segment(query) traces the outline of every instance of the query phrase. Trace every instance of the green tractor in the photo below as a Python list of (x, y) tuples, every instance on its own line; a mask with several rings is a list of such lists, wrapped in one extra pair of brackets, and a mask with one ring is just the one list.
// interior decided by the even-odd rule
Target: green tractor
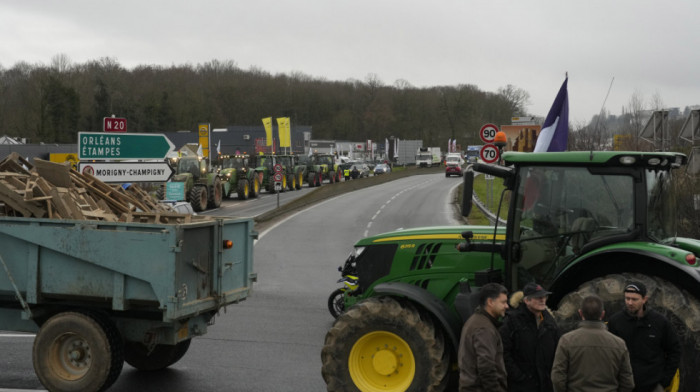
[(328, 180), (332, 184), (336, 182), (340, 182), (343, 175), (342, 171), (339, 166), (335, 161), (335, 156), (331, 154), (323, 154), (315, 153), (306, 159), (307, 167), (306, 171), (307, 181), (310, 187), (321, 186), (324, 180)]
[(257, 176), (259, 184), (269, 193), (276, 193), (274, 175), (274, 167), (277, 163), (283, 165), (283, 173), (281, 181), (281, 187), (280, 192), (285, 192), (289, 187), (288, 183), (293, 179), (287, 173), (287, 168), (282, 164), (283, 160), (280, 160), (278, 156), (270, 154), (262, 154), (264, 155), (251, 156), (250, 161), (255, 174)]
[(283, 166), (287, 180), (288, 190), (300, 190), (303, 184), (306, 166), (299, 163), (299, 157), (296, 155), (276, 155), (276, 162), (281, 164)]
[(218, 158), (219, 175), (222, 179), (223, 191), (223, 195), (230, 199), (235, 192), (239, 200), (245, 200), (251, 197), (257, 197), (260, 190), (259, 178), (255, 175), (254, 171), (250, 169), (249, 162), (250, 157), (247, 155), (223, 155)]
[(606, 314), (610, 315), (623, 307), (623, 289), (627, 279), (641, 280), (649, 289), (651, 306), (668, 317), (676, 327), (683, 349), (680, 371), (680, 391), (695, 391), (700, 383), (700, 269), (700, 240), (676, 237), (675, 226), (677, 212), (671, 172), (686, 163), (686, 156), (679, 153), (645, 152), (591, 152), (523, 153), (503, 153), (503, 166), (476, 163), (465, 173), (463, 215), (469, 215), (474, 171), (503, 179), (504, 189), (499, 208), (508, 208), (508, 222), (491, 226), (438, 227), (408, 229), (361, 239), (342, 270), (343, 274), (353, 277), (356, 288), (346, 290), (340, 301), (341, 313), (327, 334), (322, 352), (322, 374), (329, 391), (349, 390), (378, 391), (439, 391), (454, 387), (458, 377), (457, 356), (461, 326), (474, 310), (480, 286), (489, 282), (502, 282), (511, 292), (519, 290), (528, 282), (535, 281), (553, 291), (547, 302), (564, 332), (574, 328), (578, 321), (577, 312), (582, 297), (593, 292), (605, 301)]
[[(207, 166), (206, 160), (195, 156), (185, 156), (177, 160), (176, 169), (175, 173), (170, 180), (172, 182), (184, 182), (184, 194), (185, 200), (191, 204), (194, 211), (197, 212), (203, 211), (209, 208), (217, 208), (221, 205), (222, 199), (222, 181), (218, 174), (210, 171)], [(165, 199), (165, 185), (157, 189), (157, 196), (159, 200)]]

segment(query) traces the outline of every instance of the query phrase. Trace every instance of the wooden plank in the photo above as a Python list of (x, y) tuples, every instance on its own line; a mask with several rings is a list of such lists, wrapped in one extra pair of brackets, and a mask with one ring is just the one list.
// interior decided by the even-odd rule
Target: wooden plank
[(67, 188), (72, 186), (70, 175), (71, 166), (69, 162), (58, 163), (42, 160), (43, 159), (34, 158), (35, 167), (39, 175), (55, 186)]

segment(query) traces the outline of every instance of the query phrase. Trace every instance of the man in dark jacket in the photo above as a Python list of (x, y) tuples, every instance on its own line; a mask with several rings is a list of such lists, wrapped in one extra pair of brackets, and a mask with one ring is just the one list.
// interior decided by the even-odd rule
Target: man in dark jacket
[(500, 329), (504, 350), (504, 359), (508, 377), (508, 390), (512, 392), (550, 392), (554, 390), (550, 378), (556, 347), (561, 334), (554, 319), (546, 307), (546, 301), (551, 292), (546, 291), (542, 286), (535, 283), (527, 283), (523, 290), (523, 303), (507, 315), (504, 324)]
[(624, 290), (625, 308), (611, 316), (608, 325), (609, 331), (620, 337), (625, 341), (628, 348), (635, 381), (635, 392), (645, 392), (660, 391), (671, 383), (679, 363), (681, 355), (680, 344), (676, 333), (670, 322), (661, 314), (647, 307), (648, 296), (646, 287), (642, 282), (627, 282)]
[(486, 283), (479, 291), (479, 306), (464, 325), (461, 334), (458, 358), (460, 372), (459, 381), (459, 392), (507, 392), (507, 379), (503, 356), (503, 347), (498, 328), (508, 306), (507, 291), (505, 287), (496, 283)]

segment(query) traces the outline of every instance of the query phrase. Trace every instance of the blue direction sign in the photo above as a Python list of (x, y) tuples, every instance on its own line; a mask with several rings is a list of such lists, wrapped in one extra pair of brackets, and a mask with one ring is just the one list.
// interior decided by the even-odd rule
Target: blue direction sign
[(173, 143), (163, 134), (128, 133), (79, 132), (78, 149), (79, 160), (111, 160), (134, 159), (165, 159), (168, 153), (174, 151), (175, 147)]

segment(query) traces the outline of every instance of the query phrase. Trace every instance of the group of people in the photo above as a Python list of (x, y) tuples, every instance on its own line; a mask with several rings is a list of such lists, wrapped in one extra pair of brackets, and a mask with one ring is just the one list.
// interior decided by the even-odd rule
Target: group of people
[(484, 284), (479, 293), (479, 306), (462, 328), (458, 359), (460, 372), (459, 391), (580, 392), (628, 391), (643, 392), (659, 392), (671, 384), (679, 364), (681, 353), (680, 344), (674, 328), (666, 317), (647, 306), (649, 298), (645, 284), (631, 280), (624, 287), (625, 308), (611, 316), (606, 324), (604, 320), (605, 313), (603, 301), (598, 296), (590, 295), (583, 298), (579, 311), (582, 320), (577, 329), (564, 334), (547, 308), (546, 301), (551, 293), (536, 283), (528, 283), (522, 290), (522, 304), (509, 311), (508, 294), (506, 287), (496, 283)]

